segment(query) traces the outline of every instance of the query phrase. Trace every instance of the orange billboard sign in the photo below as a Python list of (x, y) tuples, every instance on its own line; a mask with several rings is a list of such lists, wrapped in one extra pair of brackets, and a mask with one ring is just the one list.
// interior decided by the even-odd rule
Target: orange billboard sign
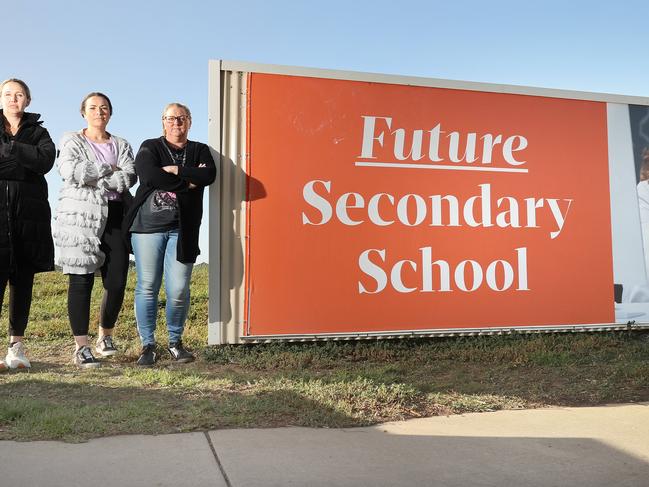
[(590, 101), (272, 74), (251, 73), (248, 79), (247, 138), (248, 175), (259, 183), (251, 186), (247, 210), (245, 335), (286, 335), (537, 326), (615, 322), (606, 103)]

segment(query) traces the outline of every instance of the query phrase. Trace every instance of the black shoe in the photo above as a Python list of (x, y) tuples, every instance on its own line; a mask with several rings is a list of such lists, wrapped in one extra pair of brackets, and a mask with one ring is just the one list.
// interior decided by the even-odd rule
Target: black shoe
[(83, 346), (79, 349), (73, 354), (73, 363), (82, 368), (95, 368), (101, 366), (101, 362), (96, 359), (93, 355), (91, 350), (89, 346)]
[(195, 359), (194, 355), (183, 347), (182, 341), (179, 341), (175, 343), (170, 343), (168, 350), (171, 355), (172, 359), (179, 363), (189, 363), (194, 361)]
[(100, 355), (104, 357), (108, 357), (117, 354), (118, 351), (110, 335), (106, 335), (97, 342), (95, 347), (95, 351)]
[(136, 364), (140, 366), (154, 366), (157, 356), (155, 349), (155, 345), (153, 344), (143, 346), (140, 356), (137, 361)]

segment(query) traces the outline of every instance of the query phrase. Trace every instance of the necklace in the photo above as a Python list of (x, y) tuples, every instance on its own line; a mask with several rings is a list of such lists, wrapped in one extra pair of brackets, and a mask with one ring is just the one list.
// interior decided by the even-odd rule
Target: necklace
[[(172, 152), (166, 142), (163, 140), (162, 142), (168, 153), (170, 157), (173, 164), (175, 165), (177, 164), (177, 160), (172, 153)], [(186, 160), (186, 150), (187, 146), (186, 144), (183, 148), (182, 153), (182, 160), (180, 164), (180, 165), (184, 167)]]

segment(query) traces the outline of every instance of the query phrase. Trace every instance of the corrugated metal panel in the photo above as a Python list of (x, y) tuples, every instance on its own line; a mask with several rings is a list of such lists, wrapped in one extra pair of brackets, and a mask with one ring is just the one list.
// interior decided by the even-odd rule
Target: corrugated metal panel
[[(210, 344), (239, 343), (244, 313), (244, 272), (246, 187), (246, 119), (247, 73), (223, 70), (218, 74), (221, 88), (220, 133), (221, 163), (220, 194), (220, 253), (210, 255), (210, 273), (220, 275), (218, 286), (210, 287), (210, 328), (208, 340)], [(216, 73), (210, 71), (210, 86), (218, 84), (215, 80)], [(210, 131), (210, 139), (216, 136)], [(213, 255), (220, 255), (216, 260)]]
[(221, 308), (220, 293), (221, 286), (220, 279), (221, 270), (220, 266), (221, 244), (220, 240), (221, 230), (221, 213), (215, 209), (220, 208), (222, 178), (221, 173), (221, 112), (222, 108), (221, 99), (221, 61), (209, 61), (208, 110), (208, 140), (217, 168), (217, 179), (209, 188), (209, 208), (208, 215), (209, 255), (213, 258), (209, 259), (210, 268), (209, 277), (208, 338), (208, 344), (224, 343), (221, 341), (220, 312)]

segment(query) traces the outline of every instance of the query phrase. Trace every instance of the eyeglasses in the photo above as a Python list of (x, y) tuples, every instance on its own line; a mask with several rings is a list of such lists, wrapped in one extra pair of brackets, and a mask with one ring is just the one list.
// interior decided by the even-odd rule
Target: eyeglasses
[(170, 123), (172, 124), (176, 122), (180, 124), (183, 124), (190, 119), (189, 118), (188, 116), (182, 115), (184, 116), (164, 116), (163, 119), (165, 122)]

